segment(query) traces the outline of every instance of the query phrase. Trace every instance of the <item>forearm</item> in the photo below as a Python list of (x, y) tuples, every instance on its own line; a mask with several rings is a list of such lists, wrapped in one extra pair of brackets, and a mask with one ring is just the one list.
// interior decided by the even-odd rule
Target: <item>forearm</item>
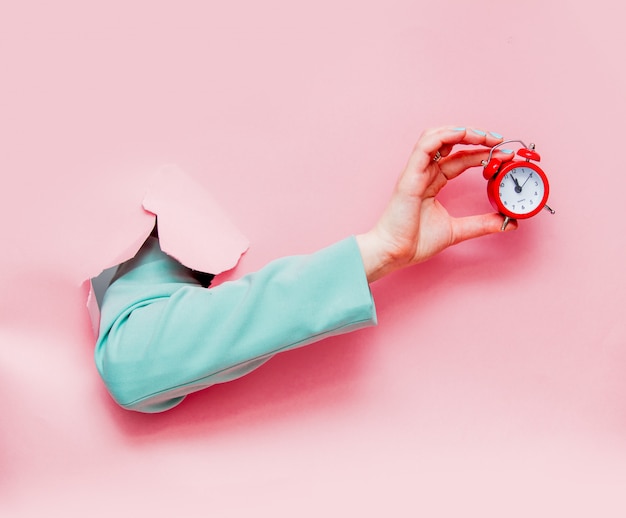
[[(146, 258), (144, 263), (125, 273), (108, 289), (103, 306), (103, 324), (96, 351), (96, 362), (109, 391), (122, 406), (143, 411), (159, 411), (173, 406), (187, 393), (242, 376), (279, 352), (305, 345), (335, 334), (345, 333), (375, 323), (375, 311), (356, 240), (350, 238), (311, 255), (290, 257), (274, 261), (258, 272), (208, 290), (184, 282), (180, 273), (167, 257), (152, 261)], [(160, 267), (168, 270), (166, 282), (157, 282)]]

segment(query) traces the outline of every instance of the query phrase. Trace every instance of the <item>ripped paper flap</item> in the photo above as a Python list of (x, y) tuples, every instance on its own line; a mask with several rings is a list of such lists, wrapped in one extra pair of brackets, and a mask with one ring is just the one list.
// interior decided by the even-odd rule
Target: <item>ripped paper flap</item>
[[(170, 165), (162, 168), (157, 174), (142, 202), (143, 213), (138, 213), (140, 217), (153, 216), (151, 226), (141, 235), (136, 236), (131, 247), (120, 251), (116, 251), (116, 257), (120, 257), (120, 263), (133, 258), (148, 237), (157, 219), (160, 245), (162, 250), (189, 268), (217, 275), (235, 267), (243, 253), (248, 249), (249, 243), (247, 239), (232, 223), (217, 203), (202, 186), (176, 166)], [(98, 332), (100, 314), (99, 310), (103, 293), (115, 272), (117, 265), (101, 272), (91, 279), (87, 305), (94, 332)]]

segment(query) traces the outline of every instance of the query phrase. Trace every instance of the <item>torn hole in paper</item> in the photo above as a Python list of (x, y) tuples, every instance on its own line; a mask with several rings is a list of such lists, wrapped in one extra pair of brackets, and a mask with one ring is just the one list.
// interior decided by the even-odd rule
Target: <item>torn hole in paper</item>
[(190, 269), (217, 275), (235, 267), (243, 253), (248, 249), (249, 243), (247, 239), (232, 223), (217, 203), (202, 186), (176, 166), (171, 165), (164, 167), (159, 171), (141, 203), (144, 213), (151, 216), (151, 224), (142, 235), (138, 235), (126, 250), (116, 251), (116, 265), (99, 265), (98, 273), (89, 279), (89, 291), (87, 306), (94, 332), (98, 334), (102, 298), (119, 265), (135, 256), (154, 228), (158, 216), (158, 230), (160, 246), (163, 251)]

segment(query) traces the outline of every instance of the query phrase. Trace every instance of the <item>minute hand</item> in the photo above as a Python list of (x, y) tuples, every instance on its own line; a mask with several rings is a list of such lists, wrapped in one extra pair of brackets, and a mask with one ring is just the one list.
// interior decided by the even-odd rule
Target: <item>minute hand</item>
[(524, 182), (521, 187), (523, 190), (523, 188), (532, 175), (533, 173), (531, 172), (528, 176)]

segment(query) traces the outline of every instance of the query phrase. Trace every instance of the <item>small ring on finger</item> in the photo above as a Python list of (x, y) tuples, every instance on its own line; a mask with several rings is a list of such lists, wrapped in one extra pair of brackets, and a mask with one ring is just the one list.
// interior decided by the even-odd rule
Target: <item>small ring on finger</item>
[(434, 156), (432, 160), (435, 162), (437, 162), (443, 157), (438, 149)]

